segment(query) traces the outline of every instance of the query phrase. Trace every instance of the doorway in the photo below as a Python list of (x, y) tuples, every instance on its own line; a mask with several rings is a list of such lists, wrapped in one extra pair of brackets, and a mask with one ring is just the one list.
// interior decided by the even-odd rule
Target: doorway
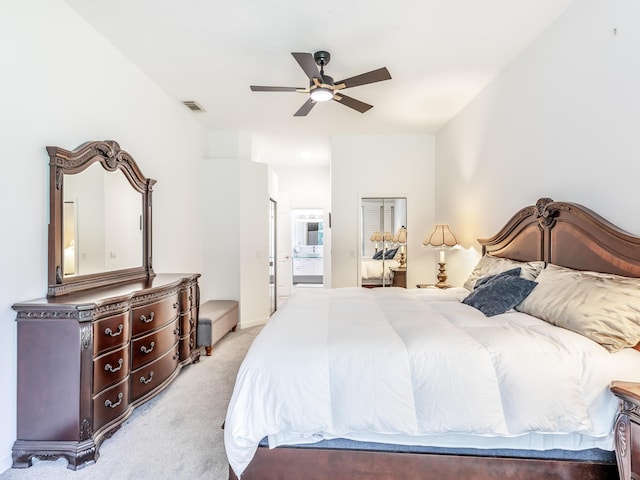
[(291, 214), (292, 224), (292, 244), (293, 248), (292, 257), (292, 282), (294, 286), (322, 286), (324, 282), (323, 270), (324, 266), (324, 226), (322, 209), (305, 209), (303, 210), (292, 210)]

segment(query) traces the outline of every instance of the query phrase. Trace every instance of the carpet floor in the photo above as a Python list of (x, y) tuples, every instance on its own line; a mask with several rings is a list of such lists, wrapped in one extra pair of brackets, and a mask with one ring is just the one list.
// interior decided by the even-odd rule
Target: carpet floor
[(135, 410), (131, 416), (112, 437), (105, 440), (100, 449), (100, 457), (96, 463), (75, 471), (67, 469), (67, 460), (47, 461), (34, 459), (32, 467), (24, 469), (9, 469), (0, 475), (0, 480), (169, 480), (201, 479), (206, 480), (226, 480), (228, 476), (228, 464), (224, 448), (222, 426), (240, 364), (253, 340), (262, 328), (254, 327), (227, 334), (215, 347), (211, 356), (202, 356), (200, 362), (183, 368), (180, 374), (168, 388), (148, 402)]

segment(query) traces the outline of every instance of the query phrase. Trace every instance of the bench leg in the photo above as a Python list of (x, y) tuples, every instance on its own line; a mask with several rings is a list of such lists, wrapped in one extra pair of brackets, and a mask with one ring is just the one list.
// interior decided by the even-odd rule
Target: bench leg
[(211, 356), (212, 352), (212, 348), (211, 346), (207, 346), (206, 345), (205, 350), (207, 356)]
[(237, 326), (237, 324), (233, 326), (231, 330), (231, 332), (236, 332)]

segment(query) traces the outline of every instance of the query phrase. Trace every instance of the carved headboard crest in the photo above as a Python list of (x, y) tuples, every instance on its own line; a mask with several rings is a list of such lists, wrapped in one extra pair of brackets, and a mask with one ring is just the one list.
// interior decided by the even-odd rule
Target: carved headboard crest
[(550, 198), (541, 198), (536, 202), (535, 211), (536, 211), (535, 216), (542, 227), (551, 227), (562, 210), (568, 210), (570, 207), (566, 204), (556, 203)]

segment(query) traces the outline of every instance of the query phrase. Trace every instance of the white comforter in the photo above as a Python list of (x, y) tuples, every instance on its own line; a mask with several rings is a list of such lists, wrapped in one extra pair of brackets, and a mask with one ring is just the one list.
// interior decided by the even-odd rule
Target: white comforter
[(458, 301), (467, 293), (463, 289), (437, 290), (373, 289), (348, 288), (297, 293), (274, 315), (252, 345), (240, 369), (226, 419), (224, 434), (226, 451), (233, 470), (239, 477), (251, 460), (261, 439), (269, 435), (270, 445), (307, 442), (339, 437), (363, 440), (448, 446), (446, 439), (454, 438), (453, 445), (483, 447), (523, 445), (508, 442), (512, 439), (525, 438), (524, 448), (557, 447), (576, 449), (596, 447), (612, 449), (612, 426), (618, 402), (608, 390), (610, 380), (640, 381), (640, 352), (630, 349), (611, 354), (589, 339), (521, 313), (511, 312), (491, 318)]

